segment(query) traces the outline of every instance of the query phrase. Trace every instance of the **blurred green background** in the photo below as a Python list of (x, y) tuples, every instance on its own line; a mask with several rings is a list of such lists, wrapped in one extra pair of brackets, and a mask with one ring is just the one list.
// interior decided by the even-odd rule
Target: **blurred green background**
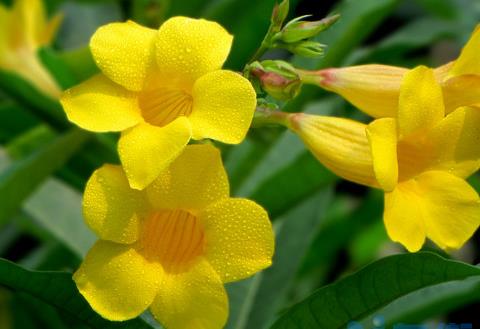
[[(252, 198), (268, 210), (277, 232), (277, 247), (273, 266), (255, 277), (228, 286), (231, 308), (228, 329), (267, 328), (284, 308), (308, 296), (316, 289), (356, 271), (371, 262), (391, 254), (404, 253), (403, 247), (388, 241), (381, 217), (383, 208), (381, 193), (339, 179), (330, 173), (309, 154), (296, 136), (279, 128), (251, 129), (247, 139), (239, 146), (220, 145), (230, 178), (232, 195)], [(0, 256), (30, 269), (74, 271), (95, 239), (83, 223), (81, 212), (81, 196), (86, 181), (93, 170), (106, 162), (118, 162), (115, 150), (116, 134), (93, 135), (67, 131), (69, 126), (58, 103), (42, 96), (23, 82), (2, 71), (0, 75)], [(340, 21), (317, 39), (328, 46), (325, 57), (317, 59), (298, 58), (281, 51), (268, 52), (264, 58), (283, 58), (302, 68), (310, 69), (366, 63), (379, 63), (410, 67), (420, 64), (437, 66), (455, 58), (480, 18), (480, 0), (291, 0), (290, 18), (310, 14), (317, 20), (331, 13), (341, 13)], [(184, 0), (78, 1), (44, 0), (50, 15), (61, 11), (65, 17), (53, 46), (40, 51), (39, 56), (64, 88), (74, 85), (97, 71), (86, 49), (90, 37), (99, 26), (109, 22), (130, 19), (155, 28), (168, 17), (178, 15), (207, 18), (219, 22), (236, 37), (226, 68), (241, 70), (260, 43), (268, 27), (274, 0)], [(477, 286), (441, 296), (431, 291), (410, 300), (400, 301), (400, 306), (390, 305), (379, 311), (388, 321), (436, 323), (440, 322), (473, 323), (473, 328), (479, 327), (480, 290)], [(88, 328), (80, 320), (25, 293), (15, 293), (0, 287), (0, 329), (63, 328)], [(350, 117), (367, 122), (367, 118), (339, 97), (313, 87), (305, 87), (300, 96), (284, 106), (285, 110)], [(425, 249), (472, 264), (480, 263), (480, 242), (478, 233), (462, 250), (446, 255), (429, 245)], [(478, 174), (469, 180), (479, 191), (480, 181)], [(373, 322), (366, 316), (366, 329)], [(9, 6), (11, 1), (1, 0)]]

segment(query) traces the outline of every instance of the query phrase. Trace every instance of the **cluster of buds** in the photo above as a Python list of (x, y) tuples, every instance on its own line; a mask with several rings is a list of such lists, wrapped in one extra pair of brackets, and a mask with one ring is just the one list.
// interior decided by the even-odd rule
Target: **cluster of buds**
[(287, 101), (297, 96), (301, 89), (302, 82), (295, 68), (290, 64), (284, 61), (278, 60), (267, 60), (260, 62), (255, 62), (247, 66), (247, 74), (250, 78), (254, 78), (254, 81), (259, 83), (262, 89), (271, 96), (276, 99), (284, 101)]
[(312, 57), (323, 56), (325, 45), (311, 39), (334, 24), (341, 16), (337, 15), (330, 16), (318, 21), (307, 21), (303, 20), (311, 16), (309, 15), (298, 17), (290, 21), (282, 27), (283, 23), (287, 16), (289, 7), (288, 0), (284, 0), (274, 8), (272, 19), (273, 32), (271, 39), (271, 47), (286, 49), (295, 54), (306, 57)]

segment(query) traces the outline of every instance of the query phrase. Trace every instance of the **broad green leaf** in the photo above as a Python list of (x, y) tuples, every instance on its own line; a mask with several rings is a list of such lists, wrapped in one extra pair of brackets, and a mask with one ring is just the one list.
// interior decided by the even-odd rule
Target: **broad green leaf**
[(287, 299), (287, 295), (297, 273), (302, 260), (301, 255), (305, 254), (311, 243), (316, 229), (324, 217), (324, 211), (331, 199), (332, 195), (331, 190), (327, 188), (318, 192), (289, 212), (275, 221), (276, 241), (276, 249), (272, 266), (248, 280), (230, 284), (227, 288), (231, 301), (228, 329), (266, 328), (270, 325), (274, 318), (275, 313), (279, 311), (283, 304)]
[(70, 68), (65, 62), (64, 64), (63, 58), (53, 49), (48, 47), (40, 48), (37, 54), (44, 65), (52, 75), (63, 90), (71, 87), (79, 82)]
[(0, 105), (0, 144), (6, 143), (12, 139), (23, 131), (34, 127), (39, 121), (30, 113), (26, 110), (19, 106), (11, 102), (2, 102)]
[[(29, 156), (12, 163), (0, 174), (0, 197), (2, 201), (0, 204), (0, 223), (4, 222), (15, 213), (22, 203), (35, 189), (41, 183), (49, 176), (65, 164), (65, 163), (82, 145), (87, 139), (89, 135), (82, 131), (74, 128), (70, 131), (58, 137), (51, 143), (29, 155)], [(3, 161), (9, 161), (4, 158)]]
[[(435, 285), (421, 289), (396, 300), (387, 306), (378, 311), (377, 314), (383, 317), (387, 328), (393, 325), (401, 322), (406, 323), (417, 323), (428, 319), (435, 316), (446, 314), (462, 306), (474, 304), (480, 302), (480, 276), (475, 276), (462, 280), (452, 281)], [(371, 325), (374, 316), (368, 316), (359, 322), (366, 326)], [(469, 322), (469, 318), (463, 322)]]
[(361, 270), (320, 289), (301, 302), (287, 309), (272, 327), (274, 329), (304, 328), (333, 329), (345, 328), (350, 321), (357, 321), (377, 312), (390, 303), (409, 294), (424, 288), (451, 282), (462, 282), (472, 277), (480, 277), (480, 268), (459, 262), (445, 259), (435, 254), (427, 252), (420, 252), (415, 254), (406, 254), (387, 257), (373, 263)]
[(89, 230), (84, 222), (82, 214), (82, 197), (80, 193), (74, 190), (64, 183), (57, 179), (51, 178), (42, 185), (24, 204), (22, 208), (24, 212), (30, 216), (33, 220), (46, 230), (78, 256), (83, 258), (96, 239), (93, 233)]
[(94, 312), (77, 290), (70, 273), (63, 272), (29, 271), (5, 259), (0, 259), (0, 285), (8, 288), (16, 292), (25, 293), (41, 300), (63, 311), (71, 317), (79, 320), (93, 329), (153, 329), (142, 320), (138, 319), (122, 322), (111, 322), (104, 319)]

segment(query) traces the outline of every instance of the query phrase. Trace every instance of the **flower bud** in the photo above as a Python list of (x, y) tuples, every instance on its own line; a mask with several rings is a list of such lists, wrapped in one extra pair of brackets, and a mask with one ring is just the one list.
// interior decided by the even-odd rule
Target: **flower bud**
[(276, 3), (272, 13), (271, 22), (272, 25), (278, 28), (277, 31), (282, 27), (283, 23), (287, 17), (288, 16), (289, 8), (289, 0), (284, 0), (280, 3)]
[(318, 21), (302, 21), (301, 19), (307, 16), (299, 17), (293, 20), (286, 24), (282, 31), (277, 34), (276, 39), (286, 43), (294, 43), (303, 40), (309, 39), (316, 36), (321, 32), (327, 29), (335, 23), (340, 17), (340, 15), (334, 15)]
[(324, 48), (327, 46), (320, 43), (313, 41), (303, 41), (293, 44), (285, 44), (283, 47), (295, 54), (306, 57), (318, 57), (323, 55), (324, 53)]
[(340, 95), (359, 109), (373, 117), (395, 117), (397, 112), (400, 87), (403, 77), (407, 70), (403, 68), (383, 65), (372, 64), (340, 68), (330, 68), (309, 73), (310, 77), (306, 74), (306, 71), (302, 71), (302, 81), (305, 83), (313, 83), (325, 89), (336, 93)]
[(288, 128), (297, 134), (317, 159), (322, 164), (337, 175), (345, 179), (356, 183), (373, 187), (378, 187), (373, 168), (373, 162), (370, 147), (366, 133), (366, 125), (356, 121), (342, 118), (334, 117), (311, 115), (303, 113), (290, 114)]
[(282, 61), (278, 61), (268, 60), (261, 63), (255, 62), (250, 67), (250, 73), (258, 79), (264, 91), (275, 98), (284, 101), (289, 100), (297, 96), (301, 89), (302, 84), (300, 79), (292, 65)]

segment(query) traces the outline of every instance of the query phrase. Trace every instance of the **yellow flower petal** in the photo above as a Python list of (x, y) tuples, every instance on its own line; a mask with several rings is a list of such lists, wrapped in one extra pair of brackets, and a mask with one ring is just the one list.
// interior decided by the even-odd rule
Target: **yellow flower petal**
[(420, 175), (417, 179), (420, 190), (420, 196), (423, 200), (425, 209), (425, 226), (428, 237), (442, 248), (455, 249), (462, 247), (465, 242), (472, 236), (480, 224), (480, 200), (476, 191), (464, 180), (448, 173), (440, 171), (429, 171)]
[(202, 209), (213, 202), (229, 197), (229, 189), (228, 178), (222, 163), (221, 154), (215, 147), (206, 144), (204, 145), (190, 145), (186, 147), (181, 155), (165, 170), (161, 172), (159, 177), (146, 189), (147, 194), (152, 204), (161, 209), (178, 209), (193, 210)]
[(12, 26), (12, 31), (16, 32), (15, 38), (17, 43), (22, 43), (34, 49), (42, 45), (40, 41), (42, 38), (42, 33), (47, 25), (45, 9), (42, 0), (16, 0), (13, 5), (12, 14), (14, 18), (11, 22)]
[(396, 120), (392, 118), (381, 118), (383, 119), (378, 119), (369, 124), (366, 131), (369, 140), (372, 153), (374, 169), (377, 180), (382, 189), (388, 192), (393, 190), (397, 184), (398, 178), (397, 142), (397, 137)]
[(480, 62), (478, 56), (478, 51), (480, 48), (480, 26), (478, 24), (467, 43), (464, 47), (459, 57), (455, 62), (452, 68), (449, 73), (450, 77), (466, 74), (471, 74), (480, 75)]
[(141, 90), (143, 86), (148, 72), (154, 64), (154, 41), (157, 31), (139, 25), (131, 21), (124, 23), (110, 23), (99, 28), (92, 37), (90, 41), (90, 48), (95, 61), (104, 74), (113, 81), (130, 90), (137, 91)]
[(102, 74), (95, 76), (84, 82), (66, 91), (62, 96), (60, 101), (70, 121), (87, 130), (98, 132), (115, 131), (121, 131), (135, 125), (143, 120), (141, 114), (135, 94), (112, 82)]
[(434, 73), (436, 80), (440, 83), (442, 83), (449, 79), (449, 72), (453, 66), (454, 65), (454, 61), (451, 61), (434, 69)]
[(163, 127), (153, 126), (147, 123), (142, 123), (122, 133), (118, 146), (119, 155), (131, 187), (137, 189), (143, 189), (153, 181), (183, 150), (189, 141), (191, 136), (191, 129), (188, 119), (184, 117), (180, 117)]
[(437, 124), (444, 116), (445, 112), (441, 87), (435, 79), (433, 70), (423, 66), (420, 66), (406, 73), (402, 83), (399, 99), (398, 126), (398, 132), (400, 138), (420, 132), (425, 131)]
[(433, 162), (429, 167), (430, 170), (444, 170), (460, 177), (465, 178), (469, 176), (478, 170), (480, 166), (480, 149), (479, 145), (480, 141), (480, 108), (462, 107), (449, 114), (436, 126), (429, 132), (427, 139), (436, 147), (436, 151)]
[(271, 223), (265, 210), (254, 202), (246, 199), (226, 199), (210, 206), (200, 213), (199, 217), (203, 223), (206, 235), (207, 247), (205, 256), (224, 282), (236, 281), (248, 277), (261, 270), (271, 265), (274, 248), (274, 236)]
[(174, 17), (169, 19), (161, 25), (155, 42), (157, 62), (160, 76), (170, 83), (177, 84), (187, 88), (191, 88), (196, 79), (209, 72), (220, 69), (228, 56), (231, 46), (233, 38), (224, 28), (217, 23), (201, 19), (195, 19), (184, 17)]
[(83, 205), (84, 215), (86, 222), (93, 231), (103, 240), (108, 240), (119, 243), (132, 243), (136, 241), (140, 232), (140, 226), (141, 220), (146, 211), (146, 200), (142, 192), (130, 188), (127, 179), (123, 170), (120, 166), (108, 165), (104, 165), (93, 173), (87, 183), (84, 194)]
[(448, 114), (459, 107), (471, 105), (480, 104), (480, 75), (462, 75), (460, 76), (449, 79), (442, 84), (442, 88), (446, 111)]
[(211, 138), (226, 143), (235, 144), (240, 143), (245, 137), (251, 123), (256, 105), (256, 94), (252, 86), (249, 81), (238, 74), (230, 71), (222, 70), (209, 73), (203, 76), (196, 81), (193, 89), (193, 109), (189, 119), (192, 124), (193, 139)]
[(325, 69), (319, 72), (323, 79), (319, 84), (324, 88), (339, 94), (359, 109), (373, 117), (396, 117), (398, 106), (398, 100), (402, 78), (408, 70), (403, 68), (392, 66), (372, 64), (340, 68)]
[(173, 329), (187, 329), (191, 328), (200, 329), (220, 329), (224, 327), (228, 316), (228, 299), (221, 280), (209, 264), (204, 260), (200, 260), (193, 268), (186, 272), (175, 274), (168, 274), (164, 276), (157, 296), (150, 309), (155, 318), (166, 328)]
[(103, 241), (98, 241), (89, 252), (81, 266), (74, 275), (73, 278), (80, 292), (86, 299), (92, 308), (104, 318), (114, 321), (122, 321), (136, 317), (146, 310), (153, 301), (160, 287), (160, 282), (163, 275), (160, 264), (147, 261), (130, 246)]
[(379, 187), (374, 173), (372, 156), (368, 140), (366, 134), (366, 125), (355, 121), (342, 118), (319, 116), (298, 113), (290, 117), (291, 123), (289, 128), (299, 135), (299, 136), (314, 155), (323, 165), (339, 176), (347, 180), (360, 184), (375, 187)]
[(413, 180), (408, 180), (398, 184), (393, 191), (385, 194), (385, 200), (384, 221), (387, 232), (389, 236), (393, 241), (398, 242), (405, 246), (411, 253), (420, 250), (425, 241), (426, 235), (424, 220), (424, 214), (422, 206), (422, 201), (419, 195), (417, 183)]

